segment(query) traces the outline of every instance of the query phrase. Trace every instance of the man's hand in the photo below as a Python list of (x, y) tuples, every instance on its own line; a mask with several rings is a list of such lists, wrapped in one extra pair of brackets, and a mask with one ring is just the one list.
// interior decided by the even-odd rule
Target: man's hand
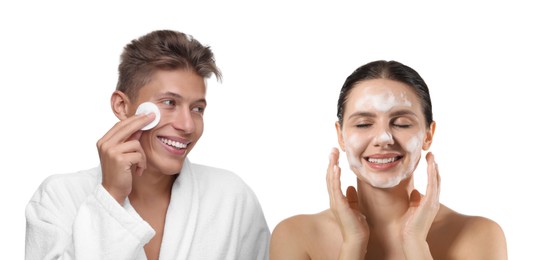
[(136, 174), (140, 176), (146, 167), (146, 157), (139, 141), (142, 132), (140, 129), (155, 119), (155, 114), (152, 113), (147, 115), (143, 114), (130, 117), (117, 123), (97, 142), (97, 146), (99, 154), (102, 171), (102, 186), (122, 205), (126, 198), (131, 193), (132, 187), (132, 174)]

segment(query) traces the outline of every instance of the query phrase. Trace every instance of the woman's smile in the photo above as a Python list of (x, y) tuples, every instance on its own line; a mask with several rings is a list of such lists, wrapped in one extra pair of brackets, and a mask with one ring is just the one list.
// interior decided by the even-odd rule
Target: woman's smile
[(364, 157), (364, 159), (369, 167), (375, 170), (379, 171), (388, 170), (395, 167), (400, 163), (403, 156), (395, 154), (376, 154), (378, 155), (373, 155), (368, 157)]
[(421, 152), (424, 141), (426, 129), (421, 105), (417, 98), (416, 93), (407, 85), (400, 82), (385, 79), (364, 80), (356, 85), (350, 93), (347, 100), (345, 113), (347, 118), (342, 128), (338, 127), (338, 132), (351, 168), (360, 179), (375, 187), (382, 188), (390, 188), (395, 186), (412, 175), (421, 156)]

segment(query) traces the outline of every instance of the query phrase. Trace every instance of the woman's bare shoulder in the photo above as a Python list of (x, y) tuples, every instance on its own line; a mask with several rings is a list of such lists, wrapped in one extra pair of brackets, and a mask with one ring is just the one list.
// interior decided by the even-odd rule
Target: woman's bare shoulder
[(270, 259), (310, 259), (312, 252), (316, 247), (321, 245), (319, 240), (324, 238), (324, 235), (327, 235), (329, 229), (329, 236), (337, 227), (329, 209), (315, 214), (303, 214), (292, 216), (281, 221), (273, 230), (270, 247)]
[(282, 239), (289, 238), (292, 240), (294, 238), (298, 238), (298, 240), (309, 237), (318, 233), (323, 229), (327, 228), (328, 224), (329, 223), (333, 224), (331, 216), (329, 209), (315, 214), (303, 214), (292, 216), (283, 220), (278, 224), (276, 226), (272, 233), (273, 237)]
[(449, 257), (456, 256), (464, 257), (467, 259), (507, 259), (507, 252), (505, 235), (500, 225), (491, 219), (486, 217), (461, 214), (441, 204), (441, 208), (428, 235), (428, 241), (433, 251), (448, 255)]

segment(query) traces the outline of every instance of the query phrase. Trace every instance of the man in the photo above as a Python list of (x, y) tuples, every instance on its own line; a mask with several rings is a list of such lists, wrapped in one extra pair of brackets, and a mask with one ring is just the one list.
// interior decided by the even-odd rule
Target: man
[[(111, 97), (112, 110), (119, 120), (97, 143), (100, 160), (99, 167), (75, 173), (51, 176), (44, 181), (26, 207), (26, 259), (267, 259), (270, 233), (260, 205), (253, 191), (236, 175), (225, 170), (194, 164), (188, 161), (187, 156), (203, 133), (203, 115), (206, 104), (206, 91), (205, 80), (213, 74), (219, 79), (220, 75), (211, 50), (190, 36), (179, 32), (165, 30), (152, 32), (128, 44), (122, 53), (117, 88)], [(155, 103), (160, 112), (160, 121), (154, 128), (145, 131), (140, 130), (155, 119), (154, 113), (136, 115), (137, 106), (145, 102)]]

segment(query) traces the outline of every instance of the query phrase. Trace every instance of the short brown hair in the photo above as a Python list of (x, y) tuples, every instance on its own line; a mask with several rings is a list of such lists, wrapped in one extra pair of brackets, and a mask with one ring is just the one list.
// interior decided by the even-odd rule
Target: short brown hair
[(149, 33), (137, 39), (133, 40), (125, 46), (120, 57), (119, 72), (119, 77), (116, 89), (123, 92), (131, 99), (136, 99), (139, 89), (143, 86), (149, 83), (153, 74), (157, 70), (166, 70), (185, 69), (193, 71), (203, 78), (209, 78), (213, 73), (219, 81), (222, 75), (215, 63), (214, 56), (209, 46), (205, 46), (191, 36), (180, 32), (168, 30), (158, 30)]

